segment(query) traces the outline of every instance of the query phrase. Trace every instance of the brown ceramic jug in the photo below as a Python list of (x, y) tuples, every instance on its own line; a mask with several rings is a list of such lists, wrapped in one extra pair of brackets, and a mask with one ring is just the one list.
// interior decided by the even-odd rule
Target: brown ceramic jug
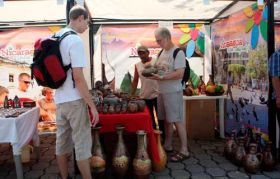
[(257, 173), (260, 167), (262, 161), (263, 155), (261, 153), (257, 153), (257, 144), (255, 143), (251, 143), (249, 146), (249, 153), (245, 156), (244, 161), (244, 167), (247, 172), (252, 173)]
[(161, 143), (161, 133), (163, 133), (159, 130), (154, 130), (154, 134), (156, 138), (158, 152), (159, 154), (159, 161), (153, 161), (152, 166), (153, 164), (153, 171), (158, 172), (159, 172), (163, 171), (166, 167), (167, 160), (167, 156), (165, 151)]
[(268, 141), (266, 145), (265, 149), (263, 153), (263, 161), (262, 166), (263, 170), (268, 171), (272, 171), (274, 169), (276, 162), (274, 156), (272, 155), (271, 148), (272, 142), (270, 141)]
[(214, 76), (213, 75), (209, 75), (209, 79), (207, 83), (207, 85), (215, 85), (214, 78)]
[(245, 157), (246, 153), (244, 145), (244, 137), (240, 137), (238, 140), (238, 144), (236, 150), (234, 154), (234, 159), (235, 163), (239, 166), (242, 166), (244, 157)]
[(146, 145), (146, 132), (142, 130), (138, 130), (140, 131), (137, 131), (137, 150), (136, 155), (133, 161), (133, 166), (136, 179), (137, 178), (142, 178), (140, 179), (146, 178), (148, 179), (151, 172), (152, 164), (151, 165), (151, 160), (147, 152)]
[(100, 143), (99, 134), (99, 132), (101, 128), (100, 124), (99, 126), (97, 126), (92, 129), (93, 133), (93, 137), (94, 137), (93, 141), (93, 145), (91, 161), (91, 166), (93, 170), (95, 173), (99, 173), (105, 171), (105, 169), (106, 161), (104, 152)]
[(124, 177), (128, 169), (129, 165), (129, 155), (123, 140), (123, 131), (125, 127), (122, 125), (117, 125), (116, 127), (118, 138), (118, 140), (117, 145), (112, 157), (112, 164), (114, 172), (117, 176), (119, 178), (120, 178)]
[(230, 137), (227, 141), (224, 149), (224, 154), (227, 159), (232, 160), (233, 160), (235, 151), (237, 147), (237, 145), (235, 141), (235, 134), (236, 133), (232, 132)]

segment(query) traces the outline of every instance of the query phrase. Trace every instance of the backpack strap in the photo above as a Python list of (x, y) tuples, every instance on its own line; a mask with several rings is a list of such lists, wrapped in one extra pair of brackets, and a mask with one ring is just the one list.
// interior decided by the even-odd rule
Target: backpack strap
[(58, 37), (58, 40), (60, 44), (61, 42), (66, 36), (70, 35), (74, 34), (72, 35), (77, 35), (77, 33), (73, 31), (69, 31), (65, 32), (62, 36)]
[[(69, 31), (65, 32), (62, 36), (58, 37), (55, 38), (59, 38), (58, 39), (60, 45), (61, 42), (66, 36), (71, 35), (77, 35), (77, 33), (73, 31)], [(64, 66), (64, 68), (67, 72), (70, 68), (72, 69), (71, 63), (68, 65)], [(75, 82), (73, 76), (73, 72), (72, 75), (73, 86), (75, 89)]]
[[(177, 55), (179, 52), (179, 51), (183, 50), (179, 48), (176, 48), (173, 53), (173, 56), (174, 62)], [(186, 61), (185, 59), (186, 67), (184, 68), (188, 68), (189, 66), (187, 59)], [(183, 79), (181, 80), (182, 86), (184, 86), (185, 81)], [(185, 71), (184, 74), (185, 76)]]
[(159, 58), (161, 54), (163, 51), (163, 50), (162, 48), (158, 54), (157, 58)]
[(178, 53), (181, 49), (180, 48), (176, 48), (173, 53), (173, 59), (175, 60), (176, 57)]

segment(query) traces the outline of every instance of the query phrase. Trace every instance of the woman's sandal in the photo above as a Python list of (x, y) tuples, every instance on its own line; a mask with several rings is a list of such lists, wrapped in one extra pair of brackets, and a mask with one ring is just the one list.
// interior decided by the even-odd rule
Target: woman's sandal
[(187, 155), (184, 154), (179, 152), (179, 153), (174, 154), (171, 158), (171, 162), (181, 162), (189, 158), (191, 156), (189, 154)]

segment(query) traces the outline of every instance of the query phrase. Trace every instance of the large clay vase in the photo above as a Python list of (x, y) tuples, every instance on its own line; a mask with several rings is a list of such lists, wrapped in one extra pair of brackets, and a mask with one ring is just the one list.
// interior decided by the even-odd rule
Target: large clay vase
[(244, 167), (247, 172), (252, 173), (257, 173), (259, 170), (262, 160), (262, 155), (261, 153), (257, 153), (257, 144), (255, 143), (251, 143), (249, 146), (249, 153), (245, 156), (244, 161)]
[(119, 178), (123, 178), (125, 175), (128, 169), (129, 165), (129, 155), (124, 143), (123, 138), (123, 131), (125, 127), (122, 125), (117, 125), (116, 127), (118, 138), (118, 140), (115, 151), (114, 152), (112, 158), (112, 164), (114, 172), (117, 176), (115, 177)]
[(238, 140), (238, 144), (234, 155), (234, 159), (235, 163), (239, 166), (242, 166), (244, 158), (246, 154), (245, 148), (244, 145), (244, 137), (240, 137)]
[(101, 128), (101, 126), (97, 126), (93, 128), (93, 137), (94, 135), (93, 145), (91, 161), (91, 165), (92, 169), (95, 173), (99, 173), (105, 171), (106, 161), (104, 152), (100, 143), (99, 132), (99, 131)]
[(139, 178), (143, 179), (146, 178), (148, 179), (151, 172), (152, 166), (151, 160), (149, 157), (146, 147), (147, 146), (145, 142), (146, 140), (146, 132), (142, 130), (138, 130), (140, 131), (137, 131), (137, 150), (136, 155), (133, 161), (133, 166), (134, 170), (135, 178)]
[(235, 151), (237, 146), (235, 139), (235, 133), (233, 132), (232, 131), (231, 136), (227, 141), (224, 149), (224, 154), (227, 159), (232, 160), (233, 160)]
[(271, 149), (272, 142), (270, 141), (268, 142), (267, 143), (265, 149), (263, 153), (263, 159), (262, 166), (263, 170), (268, 171), (272, 171), (274, 168), (276, 163), (275, 159), (272, 154)]
[(167, 160), (167, 156), (165, 151), (161, 143), (161, 133), (163, 133), (159, 130), (154, 130), (154, 134), (156, 138), (157, 148), (159, 155), (159, 161), (154, 161), (154, 159), (152, 164), (153, 168), (153, 171), (158, 172), (159, 172), (163, 171), (166, 167)]

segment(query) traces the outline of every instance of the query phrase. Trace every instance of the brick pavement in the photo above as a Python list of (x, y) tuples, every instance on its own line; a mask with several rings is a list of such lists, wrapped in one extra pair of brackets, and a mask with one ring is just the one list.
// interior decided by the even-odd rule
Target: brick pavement
[[(267, 179), (271, 178), (280, 179), (280, 164), (277, 165), (274, 171), (270, 172), (259, 172), (256, 174), (249, 174), (245, 172), (243, 168), (239, 168), (223, 157), (222, 152), (223, 154), (224, 140), (195, 140), (189, 141), (191, 156), (189, 159), (179, 163), (175, 163), (169, 162), (166, 169), (159, 173), (152, 173), (150, 177), (152, 179), (185, 179), (189, 178), (194, 179), (224, 179), (229, 178), (244, 179), (248, 178), (255, 179)], [(54, 179), (58, 178), (58, 169), (54, 154), (55, 140), (55, 136), (41, 136), (40, 155), (40, 160), (37, 162), (32, 155), (30, 163), (23, 164), (24, 175), (26, 179)], [(15, 179), (16, 177), (15, 169), (12, 157), (11, 147), (7, 144), (0, 144), (0, 179)], [(73, 177), (74, 170), (73, 165), (73, 160), (71, 160), (70, 171)], [(178, 141), (175, 141), (175, 149), (178, 149)], [(114, 178), (110, 174), (108, 178)], [(80, 176), (76, 176), (76, 178), (81, 178)]]

